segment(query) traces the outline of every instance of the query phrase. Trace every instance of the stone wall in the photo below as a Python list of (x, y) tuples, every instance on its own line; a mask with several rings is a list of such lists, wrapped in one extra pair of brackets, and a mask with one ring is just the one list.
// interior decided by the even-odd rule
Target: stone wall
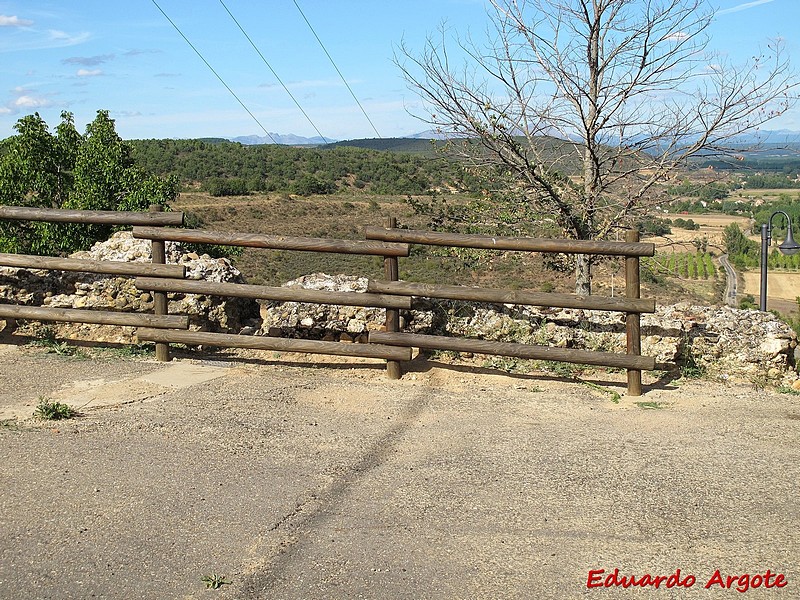
[[(686, 366), (696, 367), (716, 377), (753, 379), (762, 376), (794, 378), (794, 354), (798, 337), (788, 325), (770, 313), (726, 307), (700, 307), (687, 304), (657, 306), (656, 313), (642, 315), (642, 354), (655, 357), (660, 370), (676, 370)], [(467, 303), (442, 300), (429, 300), (415, 303), (420, 310), (401, 311), (401, 328), (407, 332), (474, 337), (490, 340), (539, 344), (559, 347), (618, 352), (625, 352), (625, 315), (613, 312)], [(277, 334), (320, 339), (340, 339), (340, 335), (380, 329), (385, 321), (385, 310), (329, 306), (288, 302), (263, 304), (261, 312), (263, 321), (259, 334)], [(335, 291), (366, 291), (367, 279), (314, 273), (284, 285)]]
[[(669, 370), (692, 366), (720, 378), (794, 378), (796, 336), (790, 327), (770, 313), (724, 307), (702, 307), (678, 304), (658, 307), (655, 314), (642, 315), (642, 354), (655, 357), (660, 369)], [(607, 312), (429, 300), (415, 302), (415, 311), (401, 311), (401, 327), (403, 331), (616, 352), (625, 352), (624, 314)], [(193, 330), (360, 342), (366, 341), (366, 333), (384, 327), (384, 309), (287, 302), (262, 302), (170, 293), (169, 313), (189, 315)], [(151, 293), (138, 291), (130, 278), (6, 268), (0, 268), (0, 302), (59, 307), (151, 312), (153, 304)], [(215, 281), (243, 282), (242, 274), (227, 260), (183, 251), (177, 243), (167, 243), (167, 262), (186, 265), (188, 278)], [(150, 261), (150, 241), (133, 239), (129, 232), (120, 232), (88, 251), (72, 255), (77, 258), (124, 261)], [(366, 292), (367, 279), (317, 273), (286, 283), (284, 287), (353, 292)], [(132, 340), (133, 329), (66, 325), (61, 328), (78, 327), (83, 337), (124, 342)]]
[[(151, 293), (136, 289), (132, 278), (107, 275), (14, 268), (0, 268), (0, 302), (24, 305), (153, 313), (153, 299)], [(190, 294), (169, 294), (169, 313), (189, 315), (191, 330), (238, 333), (248, 326), (254, 331), (259, 323), (257, 302), (244, 299), (232, 299)], [(178, 243), (166, 242), (167, 263), (185, 265), (188, 279), (203, 279), (216, 282), (244, 282), (242, 275), (225, 257), (217, 259), (184, 251)], [(132, 262), (151, 262), (151, 243), (147, 240), (133, 239), (131, 232), (117, 232), (107, 241), (96, 243), (90, 250), (72, 254), (70, 258)], [(132, 328), (120, 328), (104, 326), (57, 324), (56, 329), (65, 333), (72, 332), (91, 338), (92, 331), (99, 333), (104, 341), (130, 342), (134, 332)]]

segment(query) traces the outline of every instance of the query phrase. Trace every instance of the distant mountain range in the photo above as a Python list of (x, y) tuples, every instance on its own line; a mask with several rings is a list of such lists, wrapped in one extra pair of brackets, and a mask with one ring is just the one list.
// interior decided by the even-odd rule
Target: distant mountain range
[[(252, 135), (227, 138), (228, 140), (246, 145), (255, 145), (272, 144), (300, 146), (315, 146), (339, 143), (343, 141), (332, 138), (324, 138), (317, 136), (309, 138), (292, 134), (281, 134), (270, 132), (269, 136), (264, 136)], [(446, 136), (438, 132), (431, 130), (418, 133), (397, 138), (385, 138), (388, 139), (413, 139), (428, 140), (435, 139), (437, 140), (446, 139)]]
[(255, 145), (272, 144), (276, 143), (280, 145), (323, 145), (339, 141), (331, 138), (324, 138), (317, 136), (309, 138), (292, 134), (281, 134), (270, 132), (270, 136), (263, 136), (253, 135), (228, 138), (231, 141), (240, 143), (244, 145)]
[[(313, 137), (305, 137), (291, 133), (287, 134), (269, 132), (271, 137), (259, 135), (245, 135), (226, 139), (248, 146), (263, 144), (278, 144), (286, 146), (323, 146), (328, 144), (349, 145), (363, 145), (366, 140), (338, 140), (333, 138)], [(732, 146), (749, 146), (755, 144), (760, 144), (767, 148), (778, 146), (794, 146), (800, 143), (800, 132), (787, 129), (776, 129), (757, 132), (739, 136), (731, 140)], [(438, 131), (428, 130), (396, 138), (384, 138), (384, 142), (391, 139), (396, 140), (442, 140), (448, 137)]]

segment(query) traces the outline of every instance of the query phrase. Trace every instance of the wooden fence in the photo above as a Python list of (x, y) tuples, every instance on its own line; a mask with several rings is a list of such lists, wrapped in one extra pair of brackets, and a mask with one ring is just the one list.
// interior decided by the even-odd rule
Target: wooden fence
[(393, 281), (384, 283), (370, 282), (368, 291), (459, 300), (614, 311), (626, 313), (626, 330), (627, 354), (620, 354), (486, 341), (390, 332), (370, 334), (370, 341), (414, 347), (501, 355), (515, 357), (627, 368), (628, 394), (637, 396), (641, 395), (641, 371), (655, 369), (655, 359), (641, 355), (640, 313), (655, 311), (655, 301), (640, 298), (640, 256), (654, 256), (655, 244), (640, 242), (638, 231), (627, 231), (625, 242), (500, 237), (367, 227), (366, 234), (367, 239), (451, 247), (551, 253), (584, 254), (625, 257), (626, 297), (622, 298), (527, 292), (454, 286), (413, 284)]
[[(130, 313), (107, 311), (0, 304), (0, 319), (23, 319), (98, 324), (137, 327), (189, 329), (188, 316), (168, 315), (166, 309), (152, 314)], [(131, 212), (47, 209), (11, 206), (0, 206), (0, 219), (125, 226), (148, 225), (156, 227), (182, 225), (184, 216), (182, 212), (162, 212), (162, 206), (153, 205), (150, 212)], [(10, 267), (117, 275), (133, 277), (146, 276), (157, 278), (183, 278), (185, 274), (184, 266), (135, 262), (100, 261), (12, 254), (0, 254), (0, 266)], [(168, 359), (168, 348), (163, 345), (156, 350), (163, 359)], [(166, 306), (165, 294), (162, 305)]]
[[(137, 327), (138, 340), (155, 342), (158, 360), (169, 360), (169, 343), (325, 354), (386, 359), (388, 376), (393, 379), (401, 377), (401, 362), (411, 360), (412, 348), (437, 349), (627, 368), (629, 395), (641, 395), (641, 371), (655, 369), (654, 358), (641, 356), (640, 314), (656, 310), (654, 300), (640, 298), (639, 257), (654, 255), (654, 244), (639, 242), (637, 232), (629, 232), (625, 242), (584, 241), (461, 235), (397, 229), (392, 217), (381, 227), (367, 227), (365, 241), (218, 232), (173, 228), (183, 222), (183, 213), (163, 213), (155, 206), (150, 213), (120, 213), (34, 209), (23, 207), (0, 207), (0, 219), (21, 219), (63, 222), (134, 225), (133, 236), (152, 241), (153, 264), (127, 263), (0, 254), (0, 266), (66, 270), (133, 276), (138, 289), (154, 293), (154, 315), (113, 312), (0, 305), (0, 317), (129, 325)], [(627, 296), (619, 298), (399, 282), (399, 258), (409, 256), (410, 244), (416, 244), (512, 251), (587, 254), (624, 257)], [(465, 301), (617, 311), (626, 313), (627, 352), (623, 354), (407, 333), (399, 332), (400, 310), (411, 310), (414, 296)], [(185, 280), (184, 267), (165, 264), (165, 241), (332, 253), (375, 255), (384, 257), (384, 281), (370, 280), (367, 293), (333, 292), (240, 284)], [(385, 331), (370, 332), (367, 343), (360, 344), (188, 331), (188, 317), (167, 315), (167, 293), (189, 293), (228, 297), (386, 308)]]

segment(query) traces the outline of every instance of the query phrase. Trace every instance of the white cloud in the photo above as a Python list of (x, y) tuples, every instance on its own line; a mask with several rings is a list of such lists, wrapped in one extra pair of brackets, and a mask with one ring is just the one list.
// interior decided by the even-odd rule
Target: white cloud
[(91, 33), (83, 32), (74, 35), (58, 30), (41, 31), (34, 29), (27, 29), (17, 32), (13, 35), (6, 35), (0, 36), (0, 53), (7, 52), (18, 52), (67, 47), (84, 43), (91, 38)]
[(13, 112), (10, 108), (4, 107), (0, 107), (0, 115), (9, 114), (10, 114)]
[(676, 32), (664, 38), (667, 40), (672, 41), (682, 41), (687, 39), (691, 36), (685, 32)]
[(773, 2), (775, 0), (752, 0), (754, 1), (747, 2), (725, 9), (720, 10), (716, 12), (716, 16), (723, 15), (733, 13), (752, 8), (769, 3)]
[(23, 95), (14, 100), (14, 106), (21, 108), (43, 108), (51, 105), (51, 103), (48, 99), (44, 98), (27, 95)]
[(79, 77), (93, 77), (102, 75), (103, 71), (99, 69), (90, 70), (88, 69), (79, 69), (76, 74)]
[(59, 46), (70, 46), (79, 44), (89, 39), (90, 35), (87, 31), (76, 35), (71, 35), (63, 31), (50, 29), (52, 30), (48, 30), (49, 37), (51, 41), (58, 43)]
[(33, 21), (25, 19), (21, 19), (16, 16), (12, 16), (0, 15), (0, 27), (28, 27), (33, 25)]

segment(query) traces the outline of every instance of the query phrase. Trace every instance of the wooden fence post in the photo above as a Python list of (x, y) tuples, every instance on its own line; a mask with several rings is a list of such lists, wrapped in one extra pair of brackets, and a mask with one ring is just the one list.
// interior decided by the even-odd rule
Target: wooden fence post
[[(395, 282), (399, 280), (399, 264), (397, 256), (384, 256), (384, 266), (385, 280)], [(386, 308), (385, 331), (392, 333), (399, 332), (399, 309)], [(397, 361), (387, 360), (387, 376), (391, 379), (396, 380), (402, 377), (401, 363)], [(396, 229), (396, 217), (387, 217), (385, 223), (385, 229)]]
[[(152, 264), (166, 264), (165, 241), (151, 240)], [(155, 315), (168, 315), (168, 301), (166, 292), (154, 292), (153, 294)], [(158, 342), (156, 345), (156, 360), (166, 362), (170, 361), (170, 355), (169, 344)], [(150, 212), (163, 212), (163, 205), (151, 205), (149, 208)]]
[[(640, 299), (640, 257), (632, 256), (625, 259), (626, 298), (633, 299)], [(626, 318), (627, 355), (641, 355), (641, 343), (640, 314), (628, 312)], [(642, 370), (627, 369), (627, 388), (629, 396), (642, 396)], [(635, 230), (629, 230), (626, 234), (626, 242), (639, 242), (639, 232)]]

